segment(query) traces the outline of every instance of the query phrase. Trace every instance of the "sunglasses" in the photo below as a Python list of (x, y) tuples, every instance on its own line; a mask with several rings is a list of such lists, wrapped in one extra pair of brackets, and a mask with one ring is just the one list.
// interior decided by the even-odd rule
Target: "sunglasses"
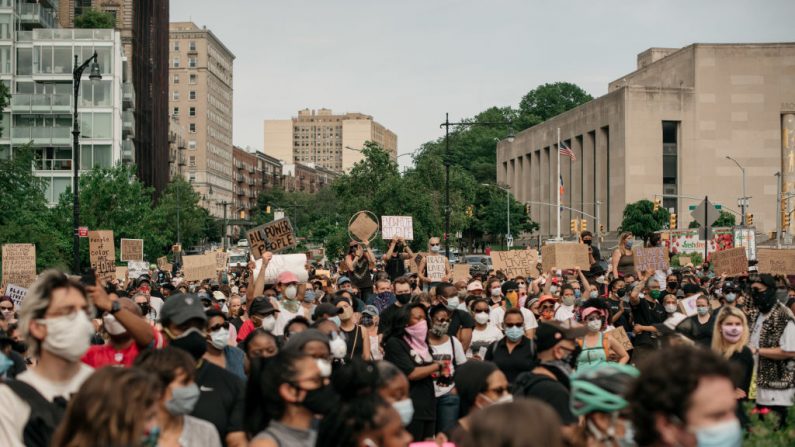
[(499, 395), (512, 392), (512, 387), (510, 385), (506, 386), (489, 389), (487, 391), (495, 393)]
[(13, 306), (0, 306), (0, 309), (5, 310), (13, 310)]
[(436, 244), (429, 244), (432, 246), (440, 246), (440, 244), (438, 243)]
[(504, 323), (504, 327), (507, 328), (505, 329), (514, 327), (519, 328), (523, 327), (525, 325), (522, 323)]
[(477, 310), (473, 311), (477, 314), (478, 313), (489, 313), (489, 310), (487, 309), (479, 309), (481, 310)]
[(209, 327), (209, 331), (212, 332), (218, 331), (219, 330), (223, 328), (224, 329), (228, 329), (229, 327), (229, 322), (224, 322), (220, 324), (219, 324)]

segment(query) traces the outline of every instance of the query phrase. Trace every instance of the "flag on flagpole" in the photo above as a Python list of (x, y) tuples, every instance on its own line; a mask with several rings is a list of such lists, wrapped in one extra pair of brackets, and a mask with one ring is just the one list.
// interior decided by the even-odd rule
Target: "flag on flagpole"
[(559, 151), (561, 155), (568, 157), (573, 161), (576, 161), (576, 157), (572, 149), (565, 144), (565, 142), (561, 142), (560, 144)]
[(559, 191), (561, 196), (563, 196), (565, 193), (564, 183), (563, 181), (562, 174), (560, 177), (560, 182)]

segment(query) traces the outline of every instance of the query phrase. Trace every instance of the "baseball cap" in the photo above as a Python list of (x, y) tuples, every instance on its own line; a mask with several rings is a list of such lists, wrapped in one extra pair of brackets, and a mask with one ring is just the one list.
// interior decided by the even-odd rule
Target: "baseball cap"
[(367, 314), (371, 316), (378, 316), (379, 312), (375, 305), (366, 305), (362, 313)]
[(583, 326), (575, 328), (565, 328), (558, 322), (545, 322), (539, 323), (535, 336), (538, 352), (545, 351), (553, 347), (562, 340), (575, 340), (579, 337), (583, 336), (587, 333), (587, 328)]
[(483, 286), (481, 282), (479, 281), (472, 281), (467, 285), (467, 289), (466, 289), (468, 292), (478, 290), (483, 290)]
[(255, 298), (254, 299), (249, 306), (249, 314), (254, 315), (261, 315), (266, 316), (277, 311), (274, 307), (269, 298), (260, 296)]
[(214, 291), (212, 295), (215, 300), (220, 301), (224, 301), (226, 300), (226, 296), (220, 291)]
[(337, 284), (338, 286), (343, 284), (347, 282), (351, 282), (349, 278), (346, 276), (340, 276), (337, 281)]
[(160, 315), (161, 321), (164, 325), (168, 323), (173, 323), (179, 326), (192, 319), (199, 319), (206, 322), (206, 315), (200, 299), (194, 294), (183, 294), (179, 293), (171, 296), (166, 300), (161, 309)]
[(338, 315), (343, 312), (343, 309), (335, 306), (329, 303), (321, 303), (316, 306), (312, 316), (312, 320), (317, 320), (322, 315), (331, 315), (333, 316)]
[(284, 284), (292, 283), (296, 283), (299, 282), (297, 276), (293, 273), (289, 271), (283, 271), (278, 275), (277, 279), (277, 283)]

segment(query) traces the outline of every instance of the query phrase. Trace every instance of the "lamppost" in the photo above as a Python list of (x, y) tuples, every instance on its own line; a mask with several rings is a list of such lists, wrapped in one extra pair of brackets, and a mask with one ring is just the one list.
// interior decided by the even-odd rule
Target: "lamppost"
[(742, 175), (742, 196), (740, 200), (741, 214), (741, 225), (745, 226), (746, 222), (746, 209), (748, 201), (748, 198), (746, 194), (746, 173), (745, 169), (737, 160), (730, 156), (726, 154), (725, 158), (734, 162), (741, 171)]
[(448, 259), (450, 255), (449, 241), (450, 225), (450, 215), (451, 211), (450, 207), (449, 186), (449, 173), (451, 164), (450, 157), (450, 151), (449, 128), (452, 126), (507, 126), (509, 127), (509, 132), (506, 140), (510, 143), (514, 141), (514, 136), (511, 128), (512, 122), (479, 122), (475, 121), (469, 122), (459, 122), (451, 123), (449, 120), (449, 113), (446, 113), (445, 120), (440, 126), (445, 128), (445, 156), (444, 160), (445, 170), (445, 232), (444, 237), (445, 251), (445, 255)]
[(223, 222), (224, 220), (223, 229), (223, 248), (226, 253), (228, 246), (227, 228), (228, 224), (227, 213), (227, 206), (231, 204), (225, 200), (217, 203), (223, 206)]
[(510, 248), (512, 242), (509, 243), (513, 238), (511, 234), (510, 225), (510, 185), (502, 186), (498, 184), (494, 184), (482, 183), (481, 186), (493, 186), (502, 190), (506, 192), (506, 207), (507, 223), (506, 244)]
[(80, 83), (84, 70), (90, 66), (90, 70), (89, 79), (94, 81), (102, 79), (100, 67), (97, 60), (97, 53), (95, 53), (80, 65), (78, 65), (78, 54), (74, 55), (73, 82), (74, 99), (73, 114), (73, 185), (73, 272), (80, 275), (79, 238), (79, 220), (80, 216), (79, 201), (79, 175), (80, 155), (79, 140), (80, 130), (78, 118), (78, 103)]

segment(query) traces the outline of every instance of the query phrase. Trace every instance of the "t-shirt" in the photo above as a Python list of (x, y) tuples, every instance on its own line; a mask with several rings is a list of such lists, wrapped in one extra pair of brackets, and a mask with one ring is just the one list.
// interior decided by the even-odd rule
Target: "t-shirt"
[(370, 271), (370, 265), (366, 255), (363, 255), (357, 262), (353, 264), (353, 268), (351, 272), (348, 272), (351, 283), (359, 289), (370, 288), (373, 286), (372, 275)]
[[(415, 410), (413, 420), (432, 421), (436, 419), (436, 406), (434, 382), (430, 375), (422, 379), (409, 381), (410, 387), (410, 396)], [(385, 342), (384, 349), (384, 360), (391, 362), (408, 377), (415, 368), (419, 366), (425, 366), (429, 364), (422, 361), (419, 355), (412, 355), (410, 346), (403, 340), (396, 337), (391, 337)]]
[(557, 309), (554, 316), (555, 320), (563, 322), (573, 320), (575, 316), (574, 311), (574, 306), (560, 305)]
[(244, 404), (245, 398), (245, 382), (232, 373), (218, 366), (206, 361), (202, 361), (196, 372), (196, 382), (200, 389), (200, 397), (191, 415), (212, 423), (217, 430), (223, 443), (228, 433), (243, 431)]
[[(24, 401), (6, 385), (0, 384), (0, 445), (7, 447), (22, 447), (23, 432), (30, 416), (31, 409), (28, 403)], [(89, 366), (81, 363), (78, 372), (67, 382), (55, 383), (38, 375), (34, 369), (30, 369), (18, 375), (16, 379), (32, 386), (46, 399), (50, 401), (57, 397), (63, 397), (68, 399), (77, 392), (82, 384), (95, 370)]]
[(543, 374), (532, 373), (530, 372), (521, 376), (518, 382), (522, 384), (521, 390), (516, 390), (517, 393), (525, 397), (529, 397), (538, 399), (550, 405), (558, 414), (563, 425), (569, 425), (577, 423), (578, 419), (572, 412), (570, 406), (570, 392), (563, 384)]
[(178, 442), (181, 447), (203, 446), (204, 447), (221, 447), (221, 440), (217, 430), (210, 422), (190, 416), (185, 416), (184, 421), (183, 429)]
[(457, 336), (460, 328), (471, 329), (475, 327), (475, 322), (473, 317), (467, 312), (459, 309), (455, 309), (452, 314), (450, 320), (450, 324), (446, 335)]
[[(663, 323), (667, 319), (667, 315), (662, 304), (658, 302), (651, 302), (643, 297), (637, 305), (631, 305), (633, 319), (635, 324), (649, 326)], [(645, 331), (636, 335), (632, 343), (636, 346), (656, 346), (656, 337), (649, 332)]]
[(117, 351), (109, 342), (103, 345), (92, 345), (81, 359), (82, 362), (94, 368), (98, 368), (109, 365), (116, 366), (131, 367), (141, 350), (151, 346), (159, 349), (165, 346), (163, 335), (154, 326), (152, 329), (154, 338), (150, 346), (144, 347), (140, 347), (134, 342), (127, 347)]
[[(772, 406), (792, 406), (795, 395), (795, 386), (782, 390), (757, 387), (756, 402), (759, 405)], [(780, 348), (786, 352), (795, 352), (795, 323), (790, 320), (787, 324), (783, 332), (779, 342)], [(761, 335), (762, 325), (769, 315), (760, 313), (752, 330), (749, 342), (749, 346), (758, 349)]]
[(238, 332), (237, 337), (237, 342), (239, 343), (246, 339), (247, 336), (256, 329), (252, 320), (248, 319), (243, 323)]
[(406, 271), (405, 266), (405, 262), (401, 255), (393, 252), (393, 256), (389, 259), (387, 261), (385, 265), (385, 270), (391, 280), (394, 281), (395, 279), (404, 275)]
[[(501, 331), (505, 313), (506, 311), (503, 307), (499, 306), (490, 308), (490, 321), (489, 325), (494, 327), (499, 331)], [(534, 329), (538, 327), (537, 321), (533, 313), (528, 309), (521, 307), (520, 311), (524, 319), (524, 330), (526, 331)]]
[[(628, 334), (634, 331), (631, 322), (632, 309), (629, 303), (624, 303), (624, 311), (614, 323), (607, 322), (615, 327), (623, 327)], [(622, 301), (614, 299), (608, 298), (603, 301), (607, 303), (609, 313), (609, 317), (611, 320), (620, 310)]]
[(487, 324), (484, 330), (473, 329), (470, 347), (466, 354), (468, 358), (472, 358), (474, 355), (478, 355), (482, 361), (485, 356), (485, 350), (493, 343), (499, 340), (504, 336), (502, 332), (494, 326), (490, 324)]
[(278, 336), (283, 336), (284, 332), (284, 328), (286, 327), (287, 323), (297, 316), (304, 316), (304, 308), (299, 304), (295, 312), (291, 312), (287, 310), (283, 303), (279, 302), (279, 311), (276, 318), (276, 321), (273, 332), (273, 335)]
[(523, 336), (518, 344), (509, 353), (507, 346), (507, 339), (503, 338), (487, 348), (486, 356), (484, 360), (494, 362), (505, 375), (509, 383), (513, 383), (520, 373), (532, 370), (536, 364), (536, 353), (534, 341)]
[(445, 363), (445, 368), (449, 374), (449, 380), (440, 374), (433, 374), (434, 380), (435, 397), (440, 397), (450, 392), (454, 387), (453, 379), (455, 372), (456, 366), (466, 363), (467, 359), (460, 342), (457, 338), (450, 336), (446, 342), (439, 345), (431, 345), (431, 353), (435, 361), (441, 361)]

